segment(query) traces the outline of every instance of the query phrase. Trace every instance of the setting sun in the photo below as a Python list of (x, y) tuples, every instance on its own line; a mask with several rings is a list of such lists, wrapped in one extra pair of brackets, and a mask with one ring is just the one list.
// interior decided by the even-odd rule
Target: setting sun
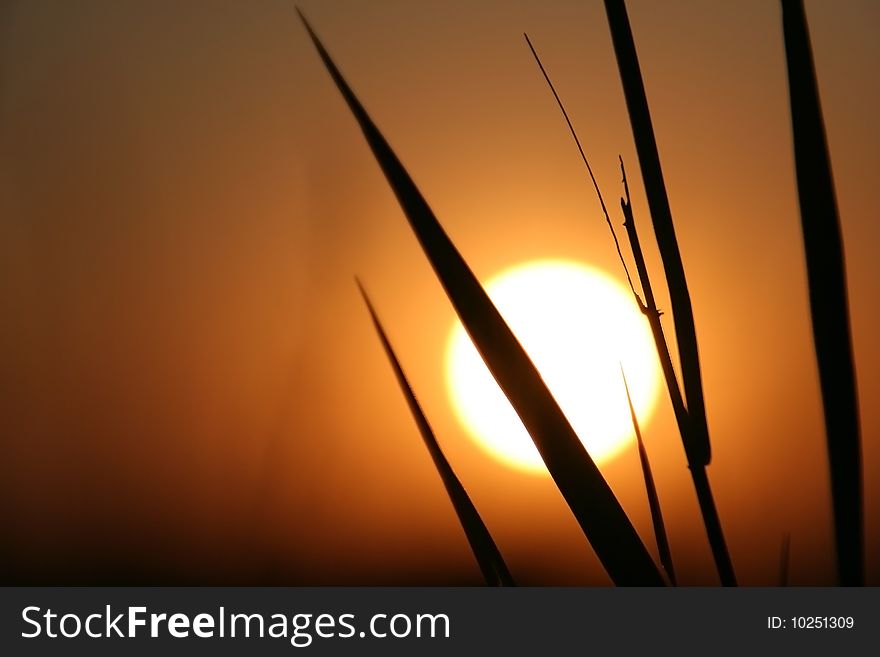
[[(636, 413), (644, 423), (653, 411), (659, 389), (659, 372), (649, 327), (634, 302), (631, 292), (602, 271), (572, 261), (542, 260), (511, 267), (486, 282), (487, 292), (520, 340), (593, 459), (600, 464), (620, 453), (633, 439), (633, 431), (620, 372), (620, 363), (625, 368)], [(484, 364), (460, 322), (455, 321), (446, 349), (446, 384), (457, 418), (479, 445), (506, 464), (534, 472), (546, 472), (541, 457), (516, 414)]]

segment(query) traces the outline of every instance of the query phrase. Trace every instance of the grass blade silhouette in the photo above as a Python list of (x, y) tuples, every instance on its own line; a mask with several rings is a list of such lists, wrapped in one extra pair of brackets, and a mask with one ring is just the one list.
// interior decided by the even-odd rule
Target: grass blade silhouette
[(613, 582), (619, 585), (664, 585), (663, 577), (598, 468), (588, 454), (531, 361), (477, 279), (443, 229), (405, 169), (348, 85), (304, 17), (299, 14), (323, 62), (357, 121), (447, 295), (480, 354), (527, 429), (557, 486)]
[(637, 271), (645, 298), (644, 303), (636, 290), (601, 192), (579, 138), (557, 91), (528, 35), (524, 34), (525, 39), (549, 87), (566, 122), (594, 187), (626, 277), (636, 302), (643, 314), (648, 318), (680, 433), (683, 435), (689, 431), (687, 412), (672, 362), (660, 319), (661, 314), (657, 307), (632, 215), (628, 186), (622, 158), (620, 162), (626, 198), (621, 198), (621, 205), (624, 216), (624, 227), (627, 233), (637, 267)]
[(572, 123), (557, 91), (536, 50), (527, 34), (523, 33), (525, 40), (533, 56), (559, 107), (577, 147), (582, 161), (585, 166), (598, 198), (604, 216), (613, 240), (626, 277), (632, 292), (640, 308), (643, 308), (643, 304), (635, 288), (628, 268), (601, 192), (591, 166)]
[(643, 82), (628, 18), (623, 0), (605, 0), (605, 5), (646, 192), (649, 208), (669, 290), (677, 342), (679, 349), (684, 393), (689, 414), (696, 426), (687, 439), (689, 462), (707, 465), (712, 457), (706, 424), (701, 375), (692, 306), (680, 252), (678, 246)]
[(620, 199), (621, 208), (624, 216), (624, 225), (632, 251), (637, 273), (645, 299), (644, 304), (640, 304), (642, 311), (647, 317), (652, 333), (666, 383), (677, 424), (681, 435), (688, 433), (692, 429), (676, 375), (660, 318), (661, 314), (657, 306), (640, 242), (633, 214), (627, 179), (623, 159), (619, 157), (625, 196)]
[(442, 481), (487, 584), (491, 586), (515, 586), (514, 582), (499, 550), (477, 510), (444, 454), (417, 400), (373, 306), (359, 279), (358, 287), (370, 314), (373, 324), (394, 372), (398, 383)]
[(705, 441), (695, 434), (695, 428), (690, 419), (675, 372), (660, 319), (661, 314), (656, 304), (632, 214), (627, 181), (622, 159), (620, 161), (626, 199), (621, 198), (621, 204), (625, 219), (624, 224), (632, 249), (645, 299), (644, 303), (636, 291), (600, 190), (586, 155), (566, 110), (542, 62), (528, 36), (524, 35), (528, 45), (565, 119), (594, 187), (625, 273), (637, 304), (649, 322), (679, 429), (686, 451), (701, 511), (722, 581), (726, 584), (735, 584), (732, 568), (706, 473), (704, 460), (695, 455), (695, 450), (688, 447), (704, 443), (708, 448), (708, 430), (704, 430)]
[(684, 396), (687, 406), (688, 428), (682, 435), (688, 462), (710, 545), (722, 585), (736, 586), (736, 578), (705, 469), (711, 457), (693, 312), (680, 252), (677, 243), (647, 100), (629, 20), (623, 0), (605, 0), (606, 11), (652, 220), (668, 286), (681, 368)]
[(623, 381), (630, 413), (637, 442), (639, 457), (645, 484), (660, 561), (672, 585), (677, 584), (667, 535), (657, 492), (646, 450), (643, 441), (637, 416), (632, 402), (625, 373), (621, 363), (621, 374)]
[[(676, 336), (681, 362), (682, 378), (689, 416), (699, 424), (705, 424), (705, 414), (702, 379), (693, 310), (673, 224), (656, 141), (644, 85), (630, 25), (623, 0), (605, 0), (605, 7), (631, 124), (656, 237), (668, 285)], [(687, 439), (688, 461), (708, 465), (711, 458), (708, 429), (697, 428)]]
[(807, 24), (802, 2), (798, 0), (782, 0), (783, 26), (788, 74), (797, 182), (805, 253), (813, 333), (823, 402), (827, 445), (829, 460), (839, 583), (850, 587), (864, 583), (863, 513), (860, 433), (857, 389), (850, 334), (844, 252), (831, 170)]
[[(621, 170), (625, 196), (620, 199), (622, 209), (625, 219), (624, 224), (633, 253), (637, 271), (645, 298), (645, 302), (642, 309), (649, 322), (680, 433), (687, 445), (685, 437), (693, 431), (693, 426), (678, 383), (660, 318), (662, 314), (657, 307), (640, 243), (633, 214), (624, 164), (620, 157)], [(736, 582), (732, 566), (723, 535), (716, 507), (704, 465), (688, 463), (715, 562), (723, 585), (734, 586)]]
[[(657, 309), (635, 228), (629, 201), (629, 192), (621, 157), (620, 161), (626, 195), (626, 200), (620, 199), (625, 218), (624, 224), (631, 242), (646, 298), (644, 303), (636, 290), (596, 178), (573, 124), (557, 91), (530, 38), (524, 34), (526, 42), (564, 118), (588, 173), (613, 240), (626, 277), (638, 307), (648, 317), (681, 433), (688, 431), (687, 415), (659, 319), (661, 314)], [(655, 485), (635, 412), (633, 407), (625, 374), (621, 364), (621, 372), (637, 443), (661, 564), (666, 571), (671, 583), (675, 585), (676, 581), (667, 537)]]

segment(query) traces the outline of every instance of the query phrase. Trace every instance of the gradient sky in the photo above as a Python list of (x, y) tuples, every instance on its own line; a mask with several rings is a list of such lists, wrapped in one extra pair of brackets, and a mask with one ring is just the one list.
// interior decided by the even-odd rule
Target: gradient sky
[[(286, 0), (155, 2), (12, 0), (0, 5), (0, 395), (2, 564), (5, 581), (280, 583), (480, 583), (478, 570), (388, 367), (352, 279), (361, 275), (441, 442), (520, 582), (530, 584), (608, 584), (608, 579), (550, 480), (507, 470), (474, 446), (453, 418), (442, 378), (443, 349), (454, 315), (371, 154)], [(833, 583), (829, 494), (819, 391), (813, 355), (792, 154), (780, 10), (776, 2), (630, 1), (628, 5), (694, 307), (714, 456), (709, 474), (737, 573), (743, 584), (774, 584), (783, 533), (791, 533), (793, 584)], [(301, 7), (478, 276), (486, 278), (515, 263), (551, 256), (578, 259), (623, 278), (606, 226), (561, 117), (520, 34), (529, 32), (572, 116), (611, 208), (620, 190), (617, 154), (627, 162), (636, 216), (652, 272), (661, 275), (607, 25), (601, 1), (302, 1)], [(880, 5), (871, 1), (813, 2), (806, 2), (845, 242), (863, 431), (869, 581), (880, 585), (880, 346), (879, 171)], [(645, 433), (681, 584), (712, 584), (716, 579), (672, 415), (665, 396)], [(652, 551), (650, 522), (635, 451), (629, 450), (602, 469)]]

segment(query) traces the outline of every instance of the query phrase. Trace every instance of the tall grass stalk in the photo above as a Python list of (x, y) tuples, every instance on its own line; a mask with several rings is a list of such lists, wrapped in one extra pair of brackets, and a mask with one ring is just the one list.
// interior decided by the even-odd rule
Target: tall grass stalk
[(844, 252), (831, 169), (806, 18), (802, 0), (782, 0), (783, 26), (789, 85), (796, 172), (807, 273), (813, 333), (823, 402), (827, 447), (829, 459), (838, 576), (840, 584), (848, 586), (862, 585), (864, 581), (863, 513), (860, 432), (857, 388), (850, 333)]
[(619, 157), (624, 195), (620, 200), (621, 209), (624, 217), (624, 226), (632, 252), (638, 277), (645, 300), (640, 306), (649, 323), (669, 395), (680, 434), (683, 436), (691, 431), (691, 426), (664, 332), (661, 320), (661, 313), (657, 306), (634, 219), (625, 168), (622, 157)]
[(442, 481), (487, 584), (491, 586), (515, 586), (514, 581), (498, 548), (477, 510), (444, 454), (426, 417), (410, 385), (370, 299), (359, 280), (357, 284), (371, 317), (373, 324), (394, 372), (398, 383)]
[(655, 537), (657, 544), (660, 561), (670, 581), (673, 585), (677, 583), (664, 521), (658, 495), (646, 449), (643, 440), (637, 416), (632, 401), (625, 373), (621, 363), (621, 372), (634, 431), (637, 442), (639, 457), (646, 489)]
[(650, 212), (668, 286), (679, 353), (685, 397), (689, 414), (694, 424), (687, 446), (690, 462), (708, 465), (711, 455), (706, 421), (699, 360), (692, 306), (680, 252), (677, 242), (646, 96), (630, 25), (623, 0), (605, 0), (605, 5), (637, 151)]
[(301, 18), (323, 62), (358, 123), (436, 274), (475, 346), (531, 436), (554, 481), (613, 582), (619, 585), (665, 585), (663, 577), (608, 484), (580, 441), (530, 359), (437, 219), (405, 169), (348, 85), (316, 35), (300, 12)]
[(688, 429), (681, 434), (708, 538), (721, 582), (725, 586), (736, 586), (735, 575), (706, 472), (711, 455), (693, 312), (680, 252), (677, 243), (647, 100), (629, 20), (623, 0), (605, 0), (605, 6), (652, 220), (668, 286), (679, 355), (685, 402), (687, 406)]
[[(683, 442), (702, 515), (721, 581), (726, 585), (735, 585), (735, 578), (705, 468), (708, 458), (708, 431), (704, 433), (704, 439), (694, 435), (696, 430), (684, 402), (660, 319), (661, 313), (657, 307), (637, 233), (631, 207), (628, 186), (622, 160), (620, 161), (626, 198), (620, 200), (625, 219), (624, 223), (633, 253), (642, 290), (645, 296), (644, 303), (636, 291), (599, 187), (583, 148), (563, 103), (555, 88), (532, 43), (526, 34), (526, 40), (537, 63), (563, 115), (589, 174), (614, 241), (616, 249), (637, 304), (649, 322), (681, 437)], [(699, 450), (695, 446), (706, 444), (706, 459), (701, 458)]]
[[(586, 168), (594, 188), (628, 282), (636, 303), (640, 309), (649, 319), (653, 318), (651, 325), (658, 351), (666, 356), (663, 370), (667, 377), (667, 384), (675, 406), (677, 419), (684, 418), (685, 422), (679, 421), (680, 425), (686, 426), (686, 414), (659, 321), (660, 314), (656, 309), (649, 281), (645, 293), (650, 299), (649, 304), (653, 311), (643, 302), (635, 288), (618, 239), (601, 191), (579, 137), (560, 97), (530, 38), (524, 33), (525, 39), (537, 64), (555, 99), (578, 149), (582, 161)], [(658, 497), (635, 411), (633, 407), (625, 374), (621, 364), (621, 372), (638, 447), (639, 455), (661, 563), (673, 586), (676, 582), (669, 545)], [(631, 220), (628, 188), (621, 158), (624, 184), (627, 194), (627, 201), (621, 201), (624, 206), (624, 214)], [(643, 258), (636, 258), (641, 267), (639, 273), (646, 282), (647, 276)], [(634, 227), (631, 221), (627, 224)], [(659, 330), (659, 338), (655, 328)]]
[[(625, 195), (621, 200), (621, 207), (625, 218), (624, 222), (645, 299), (643, 310), (648, 319), (678, 426), (685, 445), (685, 451), (687, 456), (687, 437), (694, 430), (690, 415), (684, 404), (660, 318), (662, 314), (657, 307), (635, 224), (623, 160), (619, 158)], [(691, 463), (689, 459), (689, 468), (709, 541), (721, 582), (724, 586), (736, 586), (736, 581), (707, 474), (705, 465)]]

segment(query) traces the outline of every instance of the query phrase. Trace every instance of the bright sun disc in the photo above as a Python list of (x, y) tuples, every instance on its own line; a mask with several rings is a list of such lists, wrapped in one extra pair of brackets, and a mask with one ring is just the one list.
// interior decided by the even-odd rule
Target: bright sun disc
[[(631, 442), (634, 436), (620, 369), (623, 364), (637, 417), (643, 423), (651, 416), (658, 394), (660, 379), (652, 337), (647, 323), (637, 307), (629, 290), (601, 271), (572, 261), (544, 260), (514, 266), (487, 282), (487, 292), (526, 350), (593, 459), (599, 464), (615, 456)], [(446, 383), (458, 419), (480, 446), (507, 464), (535, 472), (546, 472), (542, 459), (516, 413), (486, 367), (460, 322), (456, 320), (446, 347)]]

